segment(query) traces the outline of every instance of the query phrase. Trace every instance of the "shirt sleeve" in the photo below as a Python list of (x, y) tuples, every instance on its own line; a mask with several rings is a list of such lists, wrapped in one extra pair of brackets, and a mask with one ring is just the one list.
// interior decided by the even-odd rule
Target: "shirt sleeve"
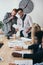
[(23, 58), (29, 58), (37, 60), (36, 59), (38, 60), (43, 58), (43, 50), (42, 50), (38, 52), (37, 52), (34, 54), (25, 54), (24, 53)]
[(29, 16), (29, 22), (31, 28), (32, 26), (32, 22), (33, 24), (31, 16)]
[(29, 26), (27, 27), (32, 27), (32, 18), (28, 15), (27, 15), (24, 21), (24, 27)]
[(5, 23), (5, 24), (9, 22), (11, 19), (9, 17), (9, 13), (6, 13), (5, 17), (4, 15), (3, 23)]

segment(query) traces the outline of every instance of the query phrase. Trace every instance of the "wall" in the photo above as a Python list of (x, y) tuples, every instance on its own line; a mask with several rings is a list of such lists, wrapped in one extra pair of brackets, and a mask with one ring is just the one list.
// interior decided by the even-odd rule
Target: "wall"
[[(31, 15), (33, 22), (35, 22), (42, 26), (43, 28), (43, 0), (32, 0), (34, 4), (34, 8), (33, 11), (28, 15)], [(10, 11), (14, 8), (18, 8), (19, 2), (22, 0), (0, 0), (0, 20), (3, 20), (3, 18), (6, 12)]]
[(6, 12), (12, 11), (13, 8), (18, 8), (18, 7), (20, 0), (0, 0), (0, 20), (3, 20), (3, 18)]
[(30, 14), (33, 20), (33, 22), (34, 22), (38, 23), (42, 28), (43, 26), (43, 0), (32, 0), (34, 4), (34, 8), (32, 12)]

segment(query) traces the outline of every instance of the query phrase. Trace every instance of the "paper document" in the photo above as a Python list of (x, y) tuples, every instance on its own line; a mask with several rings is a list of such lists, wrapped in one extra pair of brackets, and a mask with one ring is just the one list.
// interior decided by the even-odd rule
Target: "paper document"
[(28, 46), (22, 41), (14, 40), (16, 41), (12, 41), (8, 42), (8, 46), (11, 47), (20, 46), (21, 47), (26, 46), (24, 47)]
[(14, 63), (18, 65), (33, 65), (33, 60), (32, 59), (30, 60), (15, 60), (15, 62)]
[(30, 43), (32, 39), (21, 37), (21, 40), (25, 42), (30, 41)]

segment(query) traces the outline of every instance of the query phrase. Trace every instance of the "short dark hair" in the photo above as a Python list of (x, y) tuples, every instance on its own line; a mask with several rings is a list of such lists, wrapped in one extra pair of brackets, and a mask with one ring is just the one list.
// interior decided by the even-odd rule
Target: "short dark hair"
[(22, 8), (18, 8), (18, 11), (21, 11), (19, 10), (23, 11), (23, 9)]
[(35, 33), (36, 38), (37, 36), (38, 42), (39, 43), (43, 42), (42, 41), (43, 33), (43, 31), (39, 31)]
[(15, 8), (12, 10), (16, 12), (19, 10)]

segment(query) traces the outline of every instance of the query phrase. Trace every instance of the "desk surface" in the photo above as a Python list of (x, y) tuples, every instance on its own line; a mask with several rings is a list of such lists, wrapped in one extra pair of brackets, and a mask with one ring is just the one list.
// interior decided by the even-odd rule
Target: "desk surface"
[[(9, 48), (7, 43), (8, 43), (9, 40), (5, 38), (3, 40), (4, 45), (3, 46), (0, 50), (0, 57), (4, 58), (3, 59), (2, 63), (1, 61), (0, 64), (1, 65), (10, 65), (8, 64), (15, 61), (13, 60), (19, 60), (17, 59), (22, 60), (24, 59), (22, 58), (15, 58), (11, 56), (13, 55), (11, 55), (13, 51), (12, 48)], [(29, 44), (29, 43), (28, 42), (28, 44)], [(32, 59), (31, 58), (31, 60), (32, 60)]]

